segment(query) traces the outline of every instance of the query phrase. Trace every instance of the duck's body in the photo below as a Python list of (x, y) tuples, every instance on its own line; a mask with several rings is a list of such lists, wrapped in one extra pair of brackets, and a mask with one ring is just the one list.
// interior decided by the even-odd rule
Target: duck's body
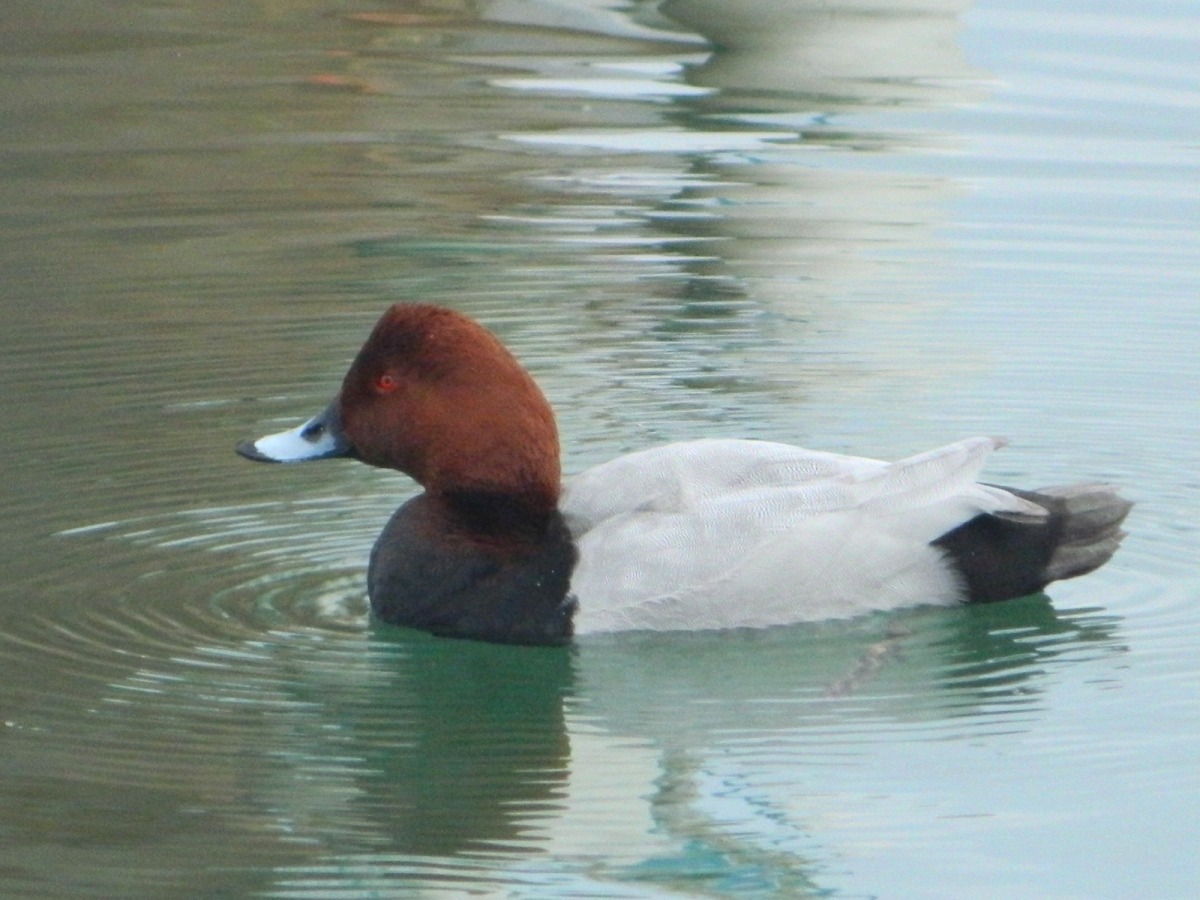
[(778, 443), (731, 440), (704, 440), (674, 444), (624, 456), (584, 473), (569, 483), (561, 505), (581, 555), (571, 585), (581, 600), (576, 631), (748, 627), (839, 617), (923, 603), (946, 604), (969, 599), (962, 573), (935, 540), (978, 515), (993, 514), (1034, 523), (1046, 518), (1046, 510), (1005, 491), (975, 483), (975, 477), (997, 441), (978, 437), (893, 463), (817, 452)]
[(420, 305), (396, 305), (383, 316), (348, 373), (338, 398), (325, 412), (294, 431), (241, 444), (238, 451), (251, 459), (287, 462), (346, 455), (407, 472), (426, 488), (393, 516), (372, 551), (368, 582), (373, 611), (382, 619), (441, 634), (520, 643), (563, 643), (575, 635), (635, 629), (678, 630), (769, 626), (914, 605), (998, 600), (1037, 592), (1051, 581), (1091, 572), (1115, 553), (1130, 504), (1101, 484), (1026, 492), (980, 484), (975, 479), (998, 439), (973, 438), (893, 463), (826, 453), (766, 441), (704, 440), (672, 444), (620, 457), (560, 483), (557, 435), (548, 403), (517, 361), (481, 326), (450, 310)]

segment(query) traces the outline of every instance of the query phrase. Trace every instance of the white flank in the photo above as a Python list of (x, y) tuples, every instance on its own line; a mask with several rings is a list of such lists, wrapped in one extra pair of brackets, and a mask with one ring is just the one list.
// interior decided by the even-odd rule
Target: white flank
[(975, 480), (989, 453), (1004, 442), (993, 438), (972, 438), (893, 463), (826, 453), (762, 441), (705, 440), (674, 444), (624, 456), (586, 471), (569, 482), (561, 504), (581, 554), (570, 587), (581, 604), (575, 622), (577, 634), (630, 629), (666, 630), (763, 626), (837, 617), (922, 603), (950, 604), (961, 599), (963, 587), (931, 541), (983, 511), (1038, 517), (1045, 511), (1003, 490), (978, 484)]

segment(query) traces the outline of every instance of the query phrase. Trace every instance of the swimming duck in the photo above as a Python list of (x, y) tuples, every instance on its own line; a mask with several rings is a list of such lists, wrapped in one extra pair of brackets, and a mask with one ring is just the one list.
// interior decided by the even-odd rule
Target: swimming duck
[(1081, 484), (1028, 491), (980, 483), (975, 479), (999, 438), (974, 437), (894, 462), (820, 452), (768, 441), (717, 438), (674, 443), (618, 457), (562, 482), (555, 415), (537, 384), (504, 345), (482, 325), (448, 308), (399, 303), (384, 313), (351, 365), (332, 404), (296, 429), (240, 443), (236, 451), (252, 461), (292, 462), (345, 457), (406, 473), (424, 489), (394, 512), (371, 551), (367, 579), (372, 611), (378, 618), (441, 635), (525, 644), (559, 644), (583, 634), (629, 630), (689, 630), (770, 626), (915, 605), (997, 601), (1040, 592), (1048, 583), (1089, 573), (1110, 559), (1124, 534), (1119, 528), (1132, 504), (1104, 484)]

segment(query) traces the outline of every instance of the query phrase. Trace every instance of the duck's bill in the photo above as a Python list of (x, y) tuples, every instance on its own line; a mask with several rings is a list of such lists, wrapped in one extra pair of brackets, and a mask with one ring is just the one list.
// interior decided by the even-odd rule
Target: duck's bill
[(286, 463), (312, 461), (353, 455), (353, 445), (347, 440), (341, 428), (336, 398), (323, 412), (294, 429), (265, 436), (255, 440), (244, 440), (235, 447), (238, 454), (253, 461)]

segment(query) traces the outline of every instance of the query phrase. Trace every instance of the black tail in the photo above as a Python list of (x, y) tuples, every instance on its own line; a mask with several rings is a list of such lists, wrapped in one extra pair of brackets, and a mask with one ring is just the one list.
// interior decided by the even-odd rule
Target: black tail
[(968, 602), (990, 602), (1037, 593), (1051, 582), (1089, 573), (1108, 561), (1117, 549), (1125, 533), (1119, 528), (1133, 504), (1119, 496), (1111, 486), (1099, 484), (1081, 484), (1030, 491), (1003, 489), (1046, 509), (1050, 515), (1039, 519), (981, 514), (932, 542), (945, 551), (965, 580)]

